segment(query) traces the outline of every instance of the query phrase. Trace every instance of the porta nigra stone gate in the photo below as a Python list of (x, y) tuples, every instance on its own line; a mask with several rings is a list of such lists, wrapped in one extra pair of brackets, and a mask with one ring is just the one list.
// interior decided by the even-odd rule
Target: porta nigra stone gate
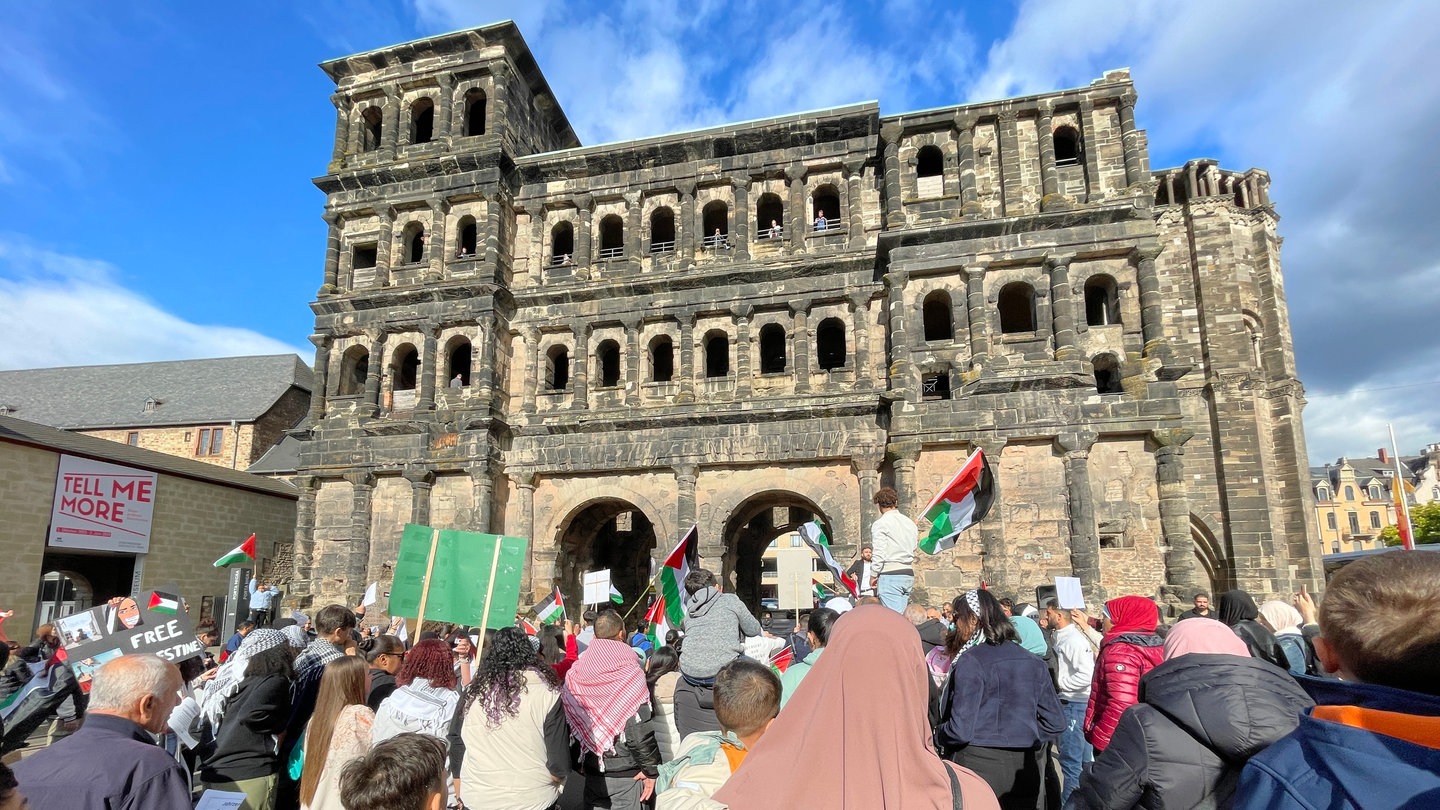
[(507, 22), (326, 62), (337, 115), (333, 157), (317, 184), (327, 195), (325, 277), (315, 302), (316, 385), (301, 455), (294, 591), (304, 603), (354, 602), (370, 580), (388, 584), (405, 522), (531, 537), (523, 593), (540, 596), (556, 581), (576, 604), (581, 572), (608, 567), (626, 600), (636, 600), (656, 559), (698, 521), (702, 559), (752, 605), (759, 599), (760, 553), (776, 535), (818, 518), (847, 562), (868, 535), (876, 489), (891, 484), (914, 516), (978, 446), (989, 456), (1001, 490), (996, 508), (951, 551), (920, 559), (917, 601), (936, 601), (979, 582), (1024, 599), (1057, 574), (1081, 576), (1092, 598), (1133, 592), (1174, 598), (1193, 588), (1286, 592), (1317, 580), (1297, 379), (1266, 172), (1226, 170), (1203, 158), (1161, 172), (1150, 168), (1129, 71), (1113, 71), (1084, 88), (888, 117), (873, 102), (591, 148), (582, 148), (516, 27)]

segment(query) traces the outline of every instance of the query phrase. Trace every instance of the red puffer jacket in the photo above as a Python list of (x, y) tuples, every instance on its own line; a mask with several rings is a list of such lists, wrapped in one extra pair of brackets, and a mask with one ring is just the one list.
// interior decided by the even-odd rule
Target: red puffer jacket
[(1117, 637), (1102, 647), (1096, 664), (1084, 725), (1085, 737), (1094, 747), (1097, 755), (1107, 747), (1123, 712), (1138, 701), (1138, 688), (1141, 677), (1163, 661), (1163, 639), (1154, 634), (1126, 634)]

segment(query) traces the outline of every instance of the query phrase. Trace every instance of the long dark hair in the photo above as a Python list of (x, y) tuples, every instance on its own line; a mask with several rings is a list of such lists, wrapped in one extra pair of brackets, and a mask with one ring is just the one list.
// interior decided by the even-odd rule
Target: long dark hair
[(679, 655), (673, 647), (667, 646), (662, 646), (649, 656), (646, 667), (646, 681), (653, 698), (654, 688), (659, 679), (668, 673), (678, 671), (679, 667)]
[(558, 626), (553, 624), (547, 624), (540, 627), (538, 633), (540, 644), (540, 657), (547, 663), (553, 665), (565, 660), (567, 653), (564, 642), (564, 630)]
[(947, 655), (954, 656), (974, 633), (982, 633), (986, 644), (994, 646), (1013, 641), (1018, 641), (1018, 636), (1012, 624), (1004, 613), (998, 600), (987, 590), (975, 590), (979, 612), (971, 608), (965, 594), (956, 597), (951, 604), (955, 617), (955, 628), (946, 639)]
[(293, 666), (293, 653), (286, 644), (282, 644), (277, 647), (271, 648), (250, 657), (244, 675), (246, 679), (275, 674), (282, 676), (286, 681), (293, 681), (295, 677)]
[(404, 644), (395, 635), (381, 635), (362, 639), (357, 642), (357, 647), (367, 661), (372, 664), (382, 655), (402, 656), (405, 652)]
[(544, 662), (534, 650), (526, 633), (518, 627), (506, 627), (496, 630), (465, 693), (466, 714), (473, 708), (472, 703), (478, 702), (485, 712), (488, 726), (497, 728), (506, 717), (515, 717), (518, 713), (520, 697), (527, 688), (526, 671), (534, 672), (551, 691), (559, 689), (560, 681), (552, 666)]

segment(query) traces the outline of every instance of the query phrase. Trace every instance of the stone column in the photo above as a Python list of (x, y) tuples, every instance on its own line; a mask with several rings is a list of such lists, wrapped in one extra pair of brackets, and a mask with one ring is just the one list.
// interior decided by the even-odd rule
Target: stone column
[(1133, 188), (1145, 179), (1143, 175), (1138, 133), (1135, 124), (1134, 108), (1137, 98), (1133, 92), (1126, 92), (1119, 98), (1119, 117), (1127, 188)]
[(871, 296), (870, 292), (855, 292), (850, 295), (848, 299), (852, 312), (852, 328), (854, 345), (855, 383), (857, 389), (871, 389), (874, 385), (870, 364), (869, 327), (870, 316), (868, 308)]
[[(491, 279), (501, 281), (501, 270), (499, 256), (501, 221), (503, 212), (502, 207), (504, 199), (499, 191), (485, 196), (486, 206), (486, 231), (484, 235), (484, 267)], [(543, 236), (532, 248), (538, 263), (543, 255)], [(543, 271), (537, 271), (534, 277), (535, 284), (543, 277)], [(541, 216), (541, 227), (543, 227), (543, 216)]]
[(571, 326), (575, 341), (575, 348), (572, 363), (572, 397), (571, 408), (577, 410), (588, 409), (588, 368), (589, 362), (588, 345), (591, 329), (590, 324), (576, 323)]
[(695, 365), (695, 353), (693, 335), (695, 319), (693, 314), (686, 313), (679, 316), (680, 338), (679, 377), (680, 389), (676, 399), (677, 403), (691, 403), (695, 402), (694, 383), (696, 370)]
[(900, 175), (901, 166), (898, 154), (900, 140), (903, 134), (903, 128), (896, 122), (882, 125), (880, 134), (884, 147), (884, 187), (885, 191), (884, 212), (885, 228), (902, 228), (904, 221)]
[(383, 357), (384, 343), (384, 333), (371, 333), (370, 340), (367, 373), (364, 391), (364, 406), (360, 410), (362, 414), (372, 417), (378, 415), (380, 404), (380, 390), (384, 367)]
[(749, 240), (751, 216), (748, 195), (749, 177), (744, 175), (738, 175), (731, 178), (735, 207), (734, 216), (735, 222), (732, 234), (734, 260), (743, 261), (748, 261), (750, 257), (749, 250)]
[(539, 336), (539, 330), (531, 326), (523, 331), (524, 356), (529, 366), (527, 373), (523, 378), (522, 411), (527, 414), (534, 414), (537, 410), (536, 404), (537, 392), (544, 384), (542, 377), (542, 371), (543, 365), (540, 361)]
[(625, 324), (626, 343), (624, 403), (626, 407), (634, 407), (639, 405), (641, 401), (641, 388), (640, 357), (642, 353), (639, 334), (640, 321), (636, 320)]
[(1145, 247), (1132, 252), (1130, 260), (1136, 267), (1140, 297), (1142, 333), (1145, 341), (1145, 354), (1150, 355), (1164, 343), (1165, 337), (1163, 329), (1162, 308), (1163, 300), (1155, 260), (1160, 251), (1158, 247)]
[(1041, 211), (1047, 210), (1060, 201), (1055, 199), (1059, 194), (1058, 180), (1053, 132), (1053, 105), (1048, 102), (1042, 102), (1038, 106), (1037, 137), (1038, 135), (1042, 190)]
[(435, 476), (433, 470), (425, 468), (407, 468), (401, 475), (411, 484), (412, 506), (410, 522), (417, 525), (430, 525), (431, 495)]
[(862, 181), (864, 164), (864, 160), (851, 160), (844, 164), (845, 173), (844, 198), (841, 202), (848, 217), (848, 247), (853, 250), (865, 247), (865, 233), (863, 211), (863, 194)]
[(1050, 299), (1050, 292), (1048, 288), (1043, 286), (1035, 290), (1035, 337), (1053, 338), (1053, 317)]
[(919, 517), (914, 510), (920, 508), (916, 498), (915, 468), (922, 444), (917, 440), (893, 443), (888, 449), (895, 476), (895, 488), (899, 497), (899, 508), (902, 513), (915, 520)]
[(1104, 195), (1100, 185), (1099, 150), (1096, 142), (1098, 129), (1095, 118), (1093, 101), (1087, 98), (1081, 100), (1079, 105), (1082, 133), (1082, 155), (1085, 166), (1085, 201), (1098, 200)]
[[(907, 318), (907, 308), (904, 298), (904, 294), (909, 275), (903, 270), (893, 270), (883, 275), (887, 293), (887, 311), (890, 335), (890, 350), (888, 374), (888, 386), (893, 391), (907, 388), (911, 372), (910, 341), (906, 330)], [(914, 395), (912, 401), (919, 401), (919, 392), (910, 392)]]
[(434, 410), (437, 372), (437, 327), (427, 324), (423, 329), (423, 338), (420, 369), (419, 392), (416, 410), (421, 411)]
[(452, 129), (453, 105), (453, 92), (451, 75), (442, 74), (437, 77), (438, 88), (435, 118), (435, 139), (448, 144)]
[(358, 598), (368, 584), (371, 540), (371, 503), (375, 480), (374, 476), (367, 471), (347, 473), (345, 477), (353, 486), (353, 495), (351, 517), (351, 533), (345, 565), (340, 573), (346, 584), (344, 605), (354, 604), (348, 600)]
[(541, 548), (535, 540), (534, 511), (534, 492), (536, 484), (536, 475), (531, 472), (508, 474), (517, 491), (518, 523), (513, 530), (517, 536), (529, 539), (531, 552), (522, 570), (522, 592), (533, 592), (538, 585), (547, 588), (556, 576), (555, 568), (556, 550), (552, 547)]
[(485, 359), (494, 356), (495, 336), (488, 316), (482, 314), (476, 321), (472, 348), (468, 388), (480, 396), (482, 401), (488, 403), (488, 395), (486, 391), (490, 386), (490, 380), (486, 379), (489, 369), (494, 366)]
[(1002, 216), (1014, 216), (1022, 213), (1023, 200), (1020, 158), (1018, 146), (1018, 114), (1016, 110), (1007, 107), (998, 114), (997, 136), (1002, 185)]
[[(994, 506), (987, 518), (976, 525), (975, 530), (979, 531), (982, 557), (981, 564), (981, 577), (991, 590), (1004, 593), (1012, 590), (1008, 572), (1009, 564), (1004, 536), (1003, 503)], [(973, 446), (984, 451), (997, 478), (1000, 473), (1003, 449), (1008, 440), (1002, 437), (991, 437), (972, 441)]]
[(324, 270), (324, 280), (318, 294), (322, 296), (338, 293), (341, 247), (341, 230), (344, 222), (338, 213), (326, 213), (323, 218), (328, 225)]
[(805, 200), (805, 179), (807, 172), (804, 163), (796, 162), (786, 167), (785, 176), (787, 181), (789, 220), (785, 225), (787, 248), (793, 253), (804, 253), (806, 235), (809, 231)]
[(402, 101), (398, 91), (387, 91), (384, 106), (384, 115), (382, 135), (380, 147), (381, 151), (393, 156), (396, 152), (399, 145), (399, 128), (402, 115)]
[(694, 181), (684, 181), (676, 185), (680, 198), (680, 212), (677, 224), (678, 232), (676, 236), (682, 260), (682, 266), (686, 268), (693, 266), (697, 241), (696, 237), (697, 229), (695, 222), (695, 193), (696, 185)]
[(385, 287), (390, 285), (391, 256), (393, 252), (393, 229), (398, 211), (392, 206), (386, 206), (378, 212), (382, 221), (380, 237), (377, 246), (377, 254), (374, 278), (374, 287)]
[(1069, 256), (1047, 257), (1046, 261), (1049, 271), (1051, 307), (1052, 312), (1056, 360), (1070, 360), (1077, 356), (1073, 293), (1068, 272), (1073, 257)]
[(697, 468), (695, 464), (680, 464), (673, 468), (676, 480), (677, 498), (676, 527), (683, 534), (697, 521), (696, 494)]
[(324, 419), (329, 378), (329, 370), (332, 339), (329, 335), (313, 334), (309, 339), (316, 348), (309, 416), (313, 426), (317, 426)]
[(588, 194), (582, 194), (575, 200), (579, 213), (579, 227), (576, 235), (575, 274), (578, 279), (584, 280), (589, 278), (589, 269), (592, 259), (592, 235), (593, 197)]
[(638, 269), (640, 258), (642, 254), (641, 227), (642, 200), (639, 192), (633, 192), (625, 195), (627, 207), (625, 221), (624, 246), (626, 259)]
[(851, 457), (852, 468), (859, 482), (861, 526), (862, 538), (869, 539), (869, 528), (878, 517), (878, 509), (874, 503), (874, 498), (879, 488), (879, 457), (871, 454), (859, 454)]
[(450, 252), (447, 246), (447, 222), (450, 205), (448, 201), (443, 199), (433, 199), (429, 202), (432, 213), (432, 227), (425, 249), (427, 260), (427, 280), (433, 281), (443, 279), (445, 263)]
[(1104, 593), (1101, 584), (1100, 550), (1088, 464), (1088, 454), (1096, 438), (1093, 432), (1086, 431), (1078, 433), (1062, 433), (1056, 441), (1062, 453), (1066, 479), (1068, 511), (1070, 522), (1070, 550), (1072, 573), (1090, 588), (1090, 602), (1103, 601)]
[(311, 579), (314, 563), (314, 532), (316, 513), (315, 503), (320, 480), (314, 476), (304, 475), (295, 478), (294, 483), (299, 493), (296, 510), (296, 527), (294, 535), (291, 578), (292, 582), (291, 589), (298, 594), (313, 594)]
[(737, 399), (747, 399), (751, 393), (751, 358), (752, 352), (750, 326), (753, 307), (749, 305), (739, 305), (731, 308), (731, 314), (735, 318), (736, 330), (736, 383), (735, 390)]
[(1179, 429), (1154, 431), (1156, 470), (1161, 526), (1165, 547), (1165, 566), (1167, 583), (1193, 594), (1201, 579), (1197, 572), (1194, 542), (1190, 524), (1190, 508), (1184, 477), (1183, 446), (1193, 435), (1190, 431)]
[(965, 267), (967, 283), (968, 322), (969, 322), (972, 368), (983, 367), (988, 360), (989, 348), (988, 325), (989, 321), (984, 292), (984, 279), (986, 267)]
[[(353, 155), (362, 151), (362, 139), (365, 126), (359, 110), (357, 109), (353, 99), (349, 99), (347, 105), (345, 114), (347, 137), (345, 147), (345, 156)], [(360, 126), (356, 125), (357, 120), (361, 121)]]
[(954, 124), (958, 135), (958, 161), (959, 191), (962, 202), (962, 216), (973, 217), (982, 214), (982, 209), (978, 201), (978, 188), (975, 165), (974, 139), (976, 119), (972, 116), (957, 113)]
[(793, 332), (795, 376), (795, 392), (800, 393), (808, 393), (810, 389), (810, 381), (811, 365), (809, 336), (807, 323), (808, 311), (811, 305), (810, 300), (793, 300), (788, 303), (793, 317)]
[(469, 465), (467, 471), (471, 479), (473, 508), (470, 530), (490, 534), (493, 515), (493, 497), (494, 481), (488, 463), (482, 462)]

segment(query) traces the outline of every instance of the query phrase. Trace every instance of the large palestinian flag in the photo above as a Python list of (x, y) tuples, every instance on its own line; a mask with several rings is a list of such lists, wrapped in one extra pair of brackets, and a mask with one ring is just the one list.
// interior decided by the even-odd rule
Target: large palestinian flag
[(671, 629), (681, 628), (685, 619), (684, 604), (684, 582), (693, 564), (698, 563), (698, 524), (691, 527), (675, 548), (664, 561), (655, 581), (656, 599), (646, 615), (649, 628), (649, 635), (657, 648), (664, 645), (667, 632)]
[(996, 485), (982, 450), (976, 449), (948, 485), (940, 491), (924, 511), (923, 517), (931, 523), (929, 533), (920, 539), (919, 547), (929, 554), (953, 547), (959, 534), (985, 517), (995, 500)]

